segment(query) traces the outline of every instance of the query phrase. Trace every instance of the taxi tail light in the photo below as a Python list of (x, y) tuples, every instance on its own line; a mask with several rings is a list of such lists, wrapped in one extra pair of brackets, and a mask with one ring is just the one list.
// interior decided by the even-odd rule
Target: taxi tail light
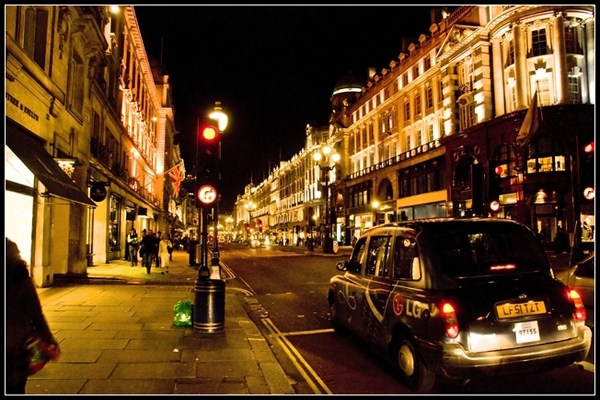
[(458, 321), (456, 317), (456, 313), (454, 307), (449, 303), (442, 303), (442, 315), (444, 319), (445, 323), (445, 328), (446, 334), (449, 338), (453, 339), (457, 337), (459, 333)]
[(575, 307), (575, 311), (574, 311), (573, 315), (576, 321), (579, 322), (585, 323), (587, 317), (587, 313), (584, 305), (580, 295), (576, 290), (572, 289), (567, 289), (567, 296), (573, 303)]

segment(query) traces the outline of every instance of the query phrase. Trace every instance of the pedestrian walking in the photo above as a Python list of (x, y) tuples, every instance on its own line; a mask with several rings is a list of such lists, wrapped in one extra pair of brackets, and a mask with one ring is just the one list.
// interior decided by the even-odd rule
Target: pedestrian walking
[(143, 236), (140, 245), (140, 255), (142, 258), (142, 267), (146, 268), (148, 275), (151, 272), (152, 258), (154, 254), (154, 249), (155, 239), (154, 234), (152, 230), (148, 230), (147, 234)]
[(164, 233), (161, 238), (159, 245), (159, 254), (161, 265), (164, 270), (161, 274), (169, 273), (169, 266), (170, 256), (172, 251), (173, 245), (168, 236), (168, 234)]
[(131, 261), (131, 267), (137, 266), (138, 260), (138, 254), (139, 244), (137, 231), (133, 227), (127, 237), (128, 248), (129, 258)]
[(39, 298), (33, 281), (30, 277), (26, 261), (22, 259), (17, 245), (6, 237), (6, 275), (5, 279), (6, 288), (5, 307), (6, 347), (5, 360), (6, 394), (24, 394), (29, 374), (29, 367), (31, 356), (27, 348), (27, 341), (33, 336), (38, 336), (49, 345), (45, 355), (54, 361), (60, 357), (60, 347), (54, 338), (43, 313)]

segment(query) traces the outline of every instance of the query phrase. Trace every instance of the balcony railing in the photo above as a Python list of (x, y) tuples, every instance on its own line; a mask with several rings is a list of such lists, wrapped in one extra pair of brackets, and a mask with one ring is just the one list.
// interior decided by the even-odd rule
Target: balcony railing
[(408, 151), (404, 152), (375, 164), (349, 175), (347, 175), (346, 179), (354, 179), (398, 163), (431, 150), (437, 148), (441, 146), (439, 140), (435, 140), (424, 144)]
[(106, 146), (101, 144), (98, 138), (91, 138), (91, 148), (90, 150), (92, 155), (96, 157), (99, 161), (107, 167), (110, 167), (110, 153)]

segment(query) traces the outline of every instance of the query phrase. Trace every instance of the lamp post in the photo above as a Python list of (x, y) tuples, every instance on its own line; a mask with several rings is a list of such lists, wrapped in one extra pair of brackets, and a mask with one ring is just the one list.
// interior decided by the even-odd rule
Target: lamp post
[[(251, 200), (245, 204), (245, 207), (248, 212), (248, 220), (249, 226), (250, 224), (252, 219), (252, 212), (256, 210), (257, 209), (257, 205)], [(250, 226), (250, 244), (252, 247), (252, 227)]]
[(378, 224), (378, 213), (380, 209), (380, 204), (378, 200), (374, 200), (372, 203), (372, 207), (374, 211), (373, 224), (372, 222), (373, 226), (379, 225)]
[(226, 228), (228, 243), (232, 238), (232, 230), (233, 218), (230, 216), (229, 215), (226, 219)]
[(333, 149), (329, 146), (323, 146), (320, 150), (315, 152), (313, 155), (314, 160), (316, 161), (322, 175), (324, 175), (325, 195), (324, 199), (325, 201), (325, 234), (323, 242), (323, 253), (328, 254), (333, 254), (333, 244), (331, 238), (330, 204), (329, 203), (329, 178), (330, 172), (336, 168), (336, 164), (340, 161), (340, 155), (335, 152), (332, 153)]
[(224, 331), (225, 299), (225, 282), (221, 277), (217, 234), (218, 224), (214, 222), (214, 239), (210, 271), (208, 265), (208, 221), (210, 212), (214, 221), (218, 221), (218, 204), (220, 196), (220, 186), (221, 134), (227, 125), (227, 117), (221, 110), (220, 102), (216, 102), (213, 110), (208, 116), (218, 122), (218, 127), (208, 125), (199, 130), (198, 134), (196, 168), (197, 203), (201, 209), (200, 221), (201, 245), (201, 264), (198, 270), (198, 276), (194, 288), (195, 295), (193, 317), (193, 327), (195, 332), (208, 333), (220, 333)]
[[(211, 279), (221, 279), (220, 260), (220, 255), (218, 245), (218, 224), (219, 204), (217, 200), (216, 206), (214, 207), (213, 220), (214, 227), (213, 242), (213, 247), (211, 261)], [(221, 102), (216, 100), (213, 111), (209, 115), (210, 119), (217, 121), (217, 126), (221, 134), (225, 130), (228, 124), (228, 116), (222, 111)], [(219, 179), (220, 177), (220, 170), (219, 172)], [(219, 155), (219, 161), (220, 159), (220, 153)], [(220, 191), (219, 196), (220, 198)]]

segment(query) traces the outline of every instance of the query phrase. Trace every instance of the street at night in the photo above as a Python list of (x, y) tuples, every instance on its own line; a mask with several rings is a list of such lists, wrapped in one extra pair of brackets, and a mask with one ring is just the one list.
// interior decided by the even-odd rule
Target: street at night
[(504, 394), (595, 394), (595, 71), (595, 5), (210, 5), (6, 5), (5, 148), (6, 394), (340, 394)]

